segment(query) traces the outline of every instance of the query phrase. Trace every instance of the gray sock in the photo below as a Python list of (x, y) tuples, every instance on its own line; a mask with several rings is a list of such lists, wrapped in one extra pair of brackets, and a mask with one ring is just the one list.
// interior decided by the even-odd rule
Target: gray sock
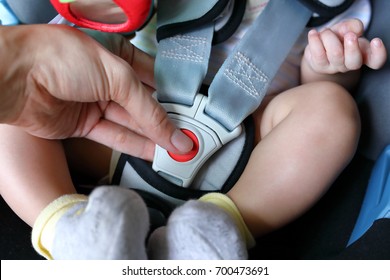
[(145, 239), (149, 229), (149, 218), (147, 208), (144, 202), (137, 193), (128, 189), (116, 187), (99, 187), (92, 192), (87, 202), (77, 204), (72, 208), (57, 222), (55, 236), (51, 253), (54, 259), (146, 259)]
[(230, 215), (214, 204), (191, 200), (174, 210), (168, 220), (167, 226), (161, 227), (154, 231), (150, 237), (148, 244), (148, 255), (150, 259), (247, 259), (247, 251), (245, 241), (241, 235), (234, 221)]

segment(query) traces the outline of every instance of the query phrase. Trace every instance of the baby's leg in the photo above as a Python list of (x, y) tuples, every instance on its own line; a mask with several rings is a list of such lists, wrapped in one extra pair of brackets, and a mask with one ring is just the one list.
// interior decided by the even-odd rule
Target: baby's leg
[(51, 202), (63, 195), (76, 193), (68, 170), (67, 163), (61, 142), (42, 139), (32, 136), (15, 127), (6, 125), (0, 125), (0, 179), (0, 194), (18, 216), (31, 226), (33, 225), (39, 213)]
[(233, 188), (228, 192), (228, 196), (216, 193), (208, 194), (202, 197), (196, 202), (189, 201), (174, 211), (170, 217), (167, 226), (158, 229), (151, 235), (149, 243), (149, 257), (159, 259), (239, 259), (246, 258), (246, 247), (253, 246), (253, 236), (258, 237), (279, 228), (301, 215), (321, 197), (353, 156), (357, 145), (360, 128), (359, 116), (353, 100), (345, 90), (333, 83), (321, 82), (297, 87), (279, 95), (269, 101), (269, 96), (255, 114), (258, 141), (244, 172)]
[(258, 133), (259, 141), (244, 172), (237, 183), (228, 195), (235, 203), (249, 229), (254, 236), (261, 236), (286, 224), (296, 218), (307, 210), (322, 196), (353, 156), (357, 145), (360, 131), (359, 115), (352, 97), (342, 88), (335, 84), (327, 82), (320, 82), (305, 85), (289, 90), (275, 97), (267, 106), (264, 111), (256, 112), (255, 116), (259, 129)]
[[(0, 151), (2, 155), (0, 159), (1, 168), (0, 175), (0, 193), (15, 212), (27, 223), (33, 227), (32, 238), (34, 248), (45, 258), (66, 259), (146, 259), (144, 244), (149, 225), (147, 209), (142, 199), (134, 192), (123, 188), (103, 187), (95, 189), (89, 197), (76, 194), (69, 171), (65, 154), (61, 142), (41, 139), (30, 135), (15, 127), (0, 124)], [(74, 150), (74, 145), (67, 145), (67, 151)], [(76, 158), (69, 156), (67, 160), (71, 162)]]

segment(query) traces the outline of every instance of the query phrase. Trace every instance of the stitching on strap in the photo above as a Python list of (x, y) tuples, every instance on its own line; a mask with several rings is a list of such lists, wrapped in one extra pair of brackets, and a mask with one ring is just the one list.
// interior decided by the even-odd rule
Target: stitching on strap
[(250, 60), (250, 59), (240, 52), (237, 52), (230, 63), (227, 66), (224, 72), (225, 76), (236, 85), (243, 89), (246, 93), (253, 97), (258, 98), (264, 95), (263, 91), (269, 80), (268, 76), (254, 65)]
[(169, 41), (167, 42), (171, 49), (161, 51), (162, 57), (172, 59), (184, 61), (188, 61), (196, 63), (202, 63), (205, 58), (205, 54), (207, 43), (207, 38), (203, 37), (199, 37), (187, 35), (178, 35), (173, 37), (165, 39)]

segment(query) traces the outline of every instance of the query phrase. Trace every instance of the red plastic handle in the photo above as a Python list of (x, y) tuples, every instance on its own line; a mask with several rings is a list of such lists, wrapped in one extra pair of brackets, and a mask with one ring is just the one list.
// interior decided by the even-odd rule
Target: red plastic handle
[(57, 0), (50, 0), (52, 4), (55, 8), (64, 18), (78, 26), (102, 31), (105, 32), (115, 32), (119, 33), (131, 32), (136, 30), (140, 28), (146, 22), (150, 15), (152, 0), (113, 0), (123, 11), (127, 17), (127, 21), (123, 23), (113, 24), (98, 22), (93, 21), (73, 14), (70, 7), (70, 3), (62, 3)]

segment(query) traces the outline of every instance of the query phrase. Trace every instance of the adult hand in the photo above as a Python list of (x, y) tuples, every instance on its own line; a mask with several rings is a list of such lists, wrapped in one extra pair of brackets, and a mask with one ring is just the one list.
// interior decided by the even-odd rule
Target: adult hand
[(192, 142), (170, 122), (165, 111), (151, 96), (153, 81), (153, 59), (135, 48), (119, 35), (104, 35), (103, 41), (105, 41), (109, 51), (96, 41), (78, 30), (70, 27), (55, 25), (28, 25), (24, 26), (0, 27), (0, 54), (2, 65), (0, 72), (0, 122), (18, 126), (34, 136), (50, 139), (62, 139), (72, 137), (84, 137), (106, 145), (116, 150), (146, 159), (152, 159), (155, 143), (172, 152), (184, 153), (192, 149)]

